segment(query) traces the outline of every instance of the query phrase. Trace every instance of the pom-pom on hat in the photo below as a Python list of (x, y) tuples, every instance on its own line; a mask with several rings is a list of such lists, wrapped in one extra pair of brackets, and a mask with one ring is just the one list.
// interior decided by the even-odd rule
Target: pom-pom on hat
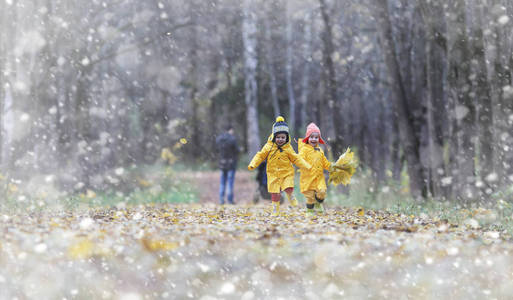
[(319, 143), (324, 144), (325, 144), (324, 140), (322, 139), (320, 130), (318, 126), (314, 123), (312, 121), (307, 127), (305, 137), (302, 141), (305, 143), (308, 143), (308, 140), (311, 134), (314, 133), (318, 133), (319, 135)]
[(275, 141), (275, 138), (278, 133), (284, 133), (287, 135), (287, 139), (286, 142), (290, 141), (289, 140), (289, 128), (285, 120), (282, 116), (278, 116), (276, 119), (276, 121), (273, 125), (272, 132), (272, 140)]

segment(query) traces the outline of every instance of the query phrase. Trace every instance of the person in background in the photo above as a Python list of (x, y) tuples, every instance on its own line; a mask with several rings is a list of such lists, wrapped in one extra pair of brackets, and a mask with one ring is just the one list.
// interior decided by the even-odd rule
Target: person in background
[(298, 203), (293, 195), (294, 179), (294, 164), (302, 168), (310, 169), (311, 166), (301, 158), (297, 154), (290, 144), (289, 131), (288, 126), (283, 117), (279, 116), (273, 125), (272, 132), (267, 142), (259, 152), (255, 154), (248, 167), (249, 170), (253, 170), (259, 166), (263, 161), (267, 161), (267, 186), (273, 205), (272, 216), (278, 216), (280, 212), (280, 192), (284, 190), (291, 206), (297, 207)]
[(216, 146), (219, 156), (219, 167), (221, 170), (219, 196), (220, 204), (225, 204), (225, 195), (229, 204), (234, 204), (234, 195), (233, 191), (235, 175), (238, 157), (238, 150), (237, 141), (234, 135), (234, 131), (232, 125), (227, 125), (224, 132), (216, 138)]

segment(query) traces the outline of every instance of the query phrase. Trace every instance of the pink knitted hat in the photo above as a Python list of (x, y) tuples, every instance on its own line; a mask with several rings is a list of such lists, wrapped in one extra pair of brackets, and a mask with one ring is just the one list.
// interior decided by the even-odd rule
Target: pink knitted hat
[(319, 143), (324, 144), (325, 144), (324, 140), (322, 139), (320, 130), (318, 126), (314, 123), (312, 121), (307, 127), (305, 137), (303, 140), (304, 143), (308, 143), (308, 139), (313, 132), (314, 134), (314, 132), (319, 134)]

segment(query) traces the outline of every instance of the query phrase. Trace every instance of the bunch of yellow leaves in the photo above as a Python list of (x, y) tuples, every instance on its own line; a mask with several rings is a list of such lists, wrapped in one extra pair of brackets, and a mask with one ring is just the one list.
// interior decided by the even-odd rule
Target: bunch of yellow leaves
[(334, 184), (332, 185), (337, 185), (341, 183), (345, 185), (349, 184), (352, 177), (356, 170), (358, 163), (355, 157), (353, 151), (352, 153), (349, 147), (338, 159), (332, 166), (332, 168), (329, 173), (329, 178), (328, 182)]

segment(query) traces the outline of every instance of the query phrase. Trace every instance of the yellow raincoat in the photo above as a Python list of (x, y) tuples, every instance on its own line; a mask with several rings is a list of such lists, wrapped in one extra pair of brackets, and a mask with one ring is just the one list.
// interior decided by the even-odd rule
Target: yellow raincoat
[(306, 191), (326, 191), (327, 187), (323, 171), (330, 169), (331, 163), (327, 159), (324, 154), (323, 150), (319, 147), (314, 148), (311, 144), (307, 144), (300, 140), (299, 143), (299, 156), (313, 167), (310, 169), (300, 169), (300, 190), (303, 194)]
[(248, 170), (253, 170), (265, 160), (267, 159), (267, 185), (269, 193), (279, 193), (287, 188), (294, 187), (294, 169), (293, 164), (294, 164), (303, 169), (309, 169), (312, 167), (299, 156), (292, 147), (289, 142), (286, 143), (280, 147), (272, 141), (272, 134), (271, 136), (263, 147), (253, 158), (248, 166)]

